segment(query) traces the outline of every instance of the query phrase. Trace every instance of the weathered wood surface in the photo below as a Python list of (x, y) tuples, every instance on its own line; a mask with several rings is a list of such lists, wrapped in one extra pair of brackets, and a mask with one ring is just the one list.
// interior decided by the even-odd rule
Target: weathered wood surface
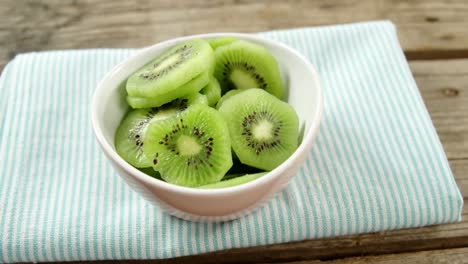
[(289, 262), (289, 264), (319, 264), (323, 263), (332, 264), (350, 264), (363, 263), (386, 264), (396, 263), (401, 264), (429, 264), (427, 263), (436, 264), (438, 263), (443, 264), (464, 264), (468, 263), (468, 248), (461, 248), (457, 249), (442, 250), (428, 251), (423, 251), (415, 253), (399, 254), (397, 255), (393, 254), (377, 256), (360, 257), (350, 258), (324, 262), (319, 260), (294, 262)]
[(233, 31), (242, 32), (253, 32), (287, 28), (386, 19), (393, 21), (398, 28), (398, 33), (403, 47), (410, 58), (431, 58), (468, 57), (468, 2), (464, 0), (438, 1), (434, 0), (416, 0), (412, 1), (394, 0), (360, 0), (294, 1), (272, 0), (250, 1), (237, 0), (177, 1), (171, 0), (149, 1), (114, 1), (110, 0), (96, 1), (54, 0), (45, 1), (19, 0), (3, 1), (0, 7), (0, 65), (3, 65), (17, 53), (35, 50), (86, 48), (99, 47), (139, 47), (177, 36), (209, 32)]
[(245, 249), (238, 249), (160, 261), (145, 261), (137, 263), (240, 263), (306, 261), (297, 263), (319, 263), (332, 260), (336, 263), (440, 263), (468, 263), (468, 58), (468, 2), (464, 0), (429, 1), (377, 0), (284, 1), (276, 0), (245, 1), (241, 0), (179, 1), (170, 0), (150, 1), (74, 1), (70, 0), (26, 1), (1, 0), (0, 10), (0, 68), (18, 53), (37, 50), (93, 48), (98, 47), (140, 47), (173, 37), (198, 33), (227, 31), (248, 32), (383, 19), (390, 19), (396, 24), (401, 44), (410, 62), (410, 66), (448, 157), (458, 185), (465, 199), (462, 223), (406, 230), (402, 230), (307, 241)]

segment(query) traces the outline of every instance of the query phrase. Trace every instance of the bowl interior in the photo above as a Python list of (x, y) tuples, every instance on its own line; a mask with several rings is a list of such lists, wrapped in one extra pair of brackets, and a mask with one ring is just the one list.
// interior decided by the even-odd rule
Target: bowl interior
[(111, 156), (117, 163), (126, 163), (115, 153), (114, 142), (114, 134), (121, 120), (129, 108), (125, 101), (125, 81), (132, 73), (169, 47), (195, 37), (210, 38), (229, 35), (257, 43), (267, 48), (278, 61), (283, 81), (287, 90), (286, 97), (288, 102), (296, 111), (300, 121), (301, 145), (307, 144), (311, 145), (314, 136), (317, 129), (320, 122), (322, 107), (322, 95), (318, 77), (313, 67), (298, 53), (285, 45), (249, 34), (217, 33), (180, 38), (158, 44), (144, 49), (115, 67), (99, 84), (94, 96), (92, 109), (93, 115), (93, 125), (100, 144), (113, 152)]

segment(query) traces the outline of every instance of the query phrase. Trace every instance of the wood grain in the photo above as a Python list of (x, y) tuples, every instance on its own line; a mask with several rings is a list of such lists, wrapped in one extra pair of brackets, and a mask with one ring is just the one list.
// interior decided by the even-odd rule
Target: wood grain
[(269, 0), (255, 1), (232, 0), (182, 1), (165, 0), (157, 1), (115, 1), (109, 0), (97, 1), (51, 0), (47, 1), (21, 0), (16, 1), (10, 0), (0, 6), (0, 47), (0, 65), (3, 65), (17, 53), (35, 50), (68, 49), (104, 47), (138, 47), (147, 45), (163, 40), (184, 35), (211, 32), (231, 31), (244, 32), (254, 32), (295, 27), (302, 27), (373, 20), (388, 19), (396, 24), (402, 45), (409, 58), (424, 58), (468, 57), (468, 21), (468, 4), (465, 0), (435, 1), (364, 0), (294, 1)]
[(446, 154), (449, 159), (468, 159), (468, 63), (466, 59), (458, 60), (443, 61), (435, 60), (430, 62), (422, 61), (410, 61), (410, 67), (414, 76), (438, 134), (443, 144)]
[(189, 257), (155, 261), (120, 261), (120, 263), (244, 263), (273, 262), (320, 263), (324, 262), (343, 263), (467, 263), (468, 256), (468, 60), (468, 2), (464, 0), (415, 0), (411, 1), (397, 0), (340, 0), (316, 1), (296, 0), (292, 1), (270, 0), (249, 1), (239, 0), (174, 1), (170, 0), (151, 1), (147, 0), (133, 1), (17, 0), (4, 0), (0, 6), (0, 69), (18, 53), (39, 50), (97, 48), (102, 47), (141, 47), (170, 38), (191, 34), (228, 31), (251, 32), (373, 20), (388, 19), (395, 23), (401, 44), (410, 62), (410, 66), (448, 158), (457, 183), (464, 197), (463, 219), (460, 223), (405, 230), (399, 230), (334, 238), (313, 240), (244, 249), (235, 249)]
[(333, 264), (350, 264), (363, 263), (386, 264), (396, 263), (401, 264), (425, 264), (429, 263), (434, 264), (440, 263), (441, 264), (457, 264), (468, 263), (468, 248), (451, 249), (445, 250), (423, 251), (414, 253), (398, 254), (391, 254), (378, 256), (358, 257), (342, 259), (331, 261), (326, 261), (314, 260), (310, 261), (288, 262), (290, 264), (318, 264), (322, 263)]

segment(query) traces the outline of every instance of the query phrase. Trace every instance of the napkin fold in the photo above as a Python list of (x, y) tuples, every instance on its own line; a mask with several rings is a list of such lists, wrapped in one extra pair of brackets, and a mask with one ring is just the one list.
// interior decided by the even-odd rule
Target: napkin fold
[(316, 142), (297, 175), (282, 193), (256, 212), (240, 219), (223, 223), (194, 223), (172, 217), (146, 202), (130, 189), (118, 176), (104, 156), (94, 138), (89, 119), (90, 99), (97, 82), (115, 65), (136, 51), (127, 49), (108, 49), (40, 52), (19, 55), (7, 65), (0, 78), (0, 218), (0, 262), (9, 262), (167, 258), (232, 248), (246, 247), (300, 240), (455, 222), (460, 220), (463, 201), (454, 179), (442, 147), (399, 44), (393, 23), (385, 21), (266, 32), (259, 35), (282, 42), (298, 50), (315, 65), (321, 78), (325, 95), (324, 119)]

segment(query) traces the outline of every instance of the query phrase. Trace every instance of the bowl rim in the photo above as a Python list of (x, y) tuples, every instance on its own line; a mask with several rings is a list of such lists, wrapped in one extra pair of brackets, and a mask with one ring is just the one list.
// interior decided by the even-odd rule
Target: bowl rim
[[(209, 33), (192, 35), (169, 39), (143, 48), (116, 65), (99, 81), (93, 93), (91, 103), (91, 121), (94, 133), (96, 138), (107, 157), (127, 173), (138, 180), (150, 185), (155, 185), (167, 191), (196, 195), (207, 196), (238, 193), (252, 189), (257, 185), (265, 184), (273, 178), (277, 178), (307, 151), (311, 149), (315, 138), (318, 134), (320, 125), (323, 117), (324, 105), (324, 96), (320, 78), (314, 66), (299, 52), (283, 43), (260, 36), (249, 33), (223, 32), (217, 33)], [(123, 67), (131, 61), (138, 60), (138, 57), (152, 49), (165, 49), (178, 43), (196, 38), (202, 38), (207, 39), (219, 37), (229, 37), (227, 36), (237, 37), (241, 39), (250, 40), (278, 47), (286, 51), (294, 56), (298, 59), (306, 66), (317, 89), (318, 103), (317, 110), (311, 120), (311, 124), (308, 132), (304, 135), (301, 143), (290, 157), (277, 167), (263, 176), (252, 181), (238, 185), (224, 188), (212, 189), (204, 189), (181, 186), (165, 182), (152, 177), (142, 172), (125, 161), (105, 139), (100, 125), (98, 121), (97, 111), (99, 103), (99, 99), (104, 93), (106, 84), (118, 76)]]

